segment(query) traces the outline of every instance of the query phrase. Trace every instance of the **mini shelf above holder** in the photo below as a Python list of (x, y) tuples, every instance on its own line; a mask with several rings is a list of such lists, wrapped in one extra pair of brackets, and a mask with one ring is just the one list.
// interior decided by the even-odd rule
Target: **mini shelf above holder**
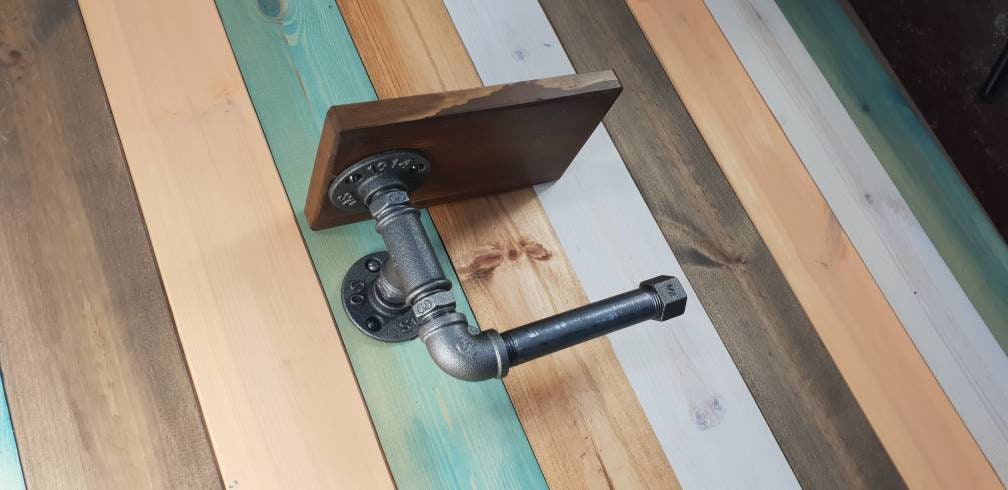
[(501, 333), (491, 330), (480, 332), (455, 308), (454, 295), (420, 221), (418, 208), (520, 188), (559, 179), (621, 92), (621, 86), (611, 70), (480, 88), (332, 107), (327, 114), (311, 180), (305, 213), (314, 231), (372, 218), (388, 250), (367, 254), (350, 267), (342, 284), (341, 299), (348, 316), (361, 332), (375, 339), (390, 342), (421, 338), (438, 367), (460, 379), (474, 381), (503, 377), (511, 367), (649, 319), (661, 321), (683, 314), (687, 297), (677, 278), (661, 276), (642, 282), (637, 289)]

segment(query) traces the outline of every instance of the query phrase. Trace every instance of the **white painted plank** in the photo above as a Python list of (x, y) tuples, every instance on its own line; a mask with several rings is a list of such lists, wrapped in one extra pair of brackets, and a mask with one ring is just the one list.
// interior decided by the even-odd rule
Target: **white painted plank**
[(709, 9), (838, 219), (935, 376), (1003, 482), (1008, 483), (1008, 359), (954, 277), (847, 112), (773, 0), (706, 0)]
[[(691, 298), (684, 316), (665, 324), (652, 322), (609, 335), (613, 348), (679, 480), (684, 488), (797, 488), (798, 483), (738, 371), (645, 204), (604, 127), (599, 127), (559, 182), (535, 188), (589, 298), (595, 301), (634, 287), (641, 280), (663, 273), (679, 276)], [(570, 62), (536, 0), (446, 0), (447, 8), (485, 85), (574, 73)]]

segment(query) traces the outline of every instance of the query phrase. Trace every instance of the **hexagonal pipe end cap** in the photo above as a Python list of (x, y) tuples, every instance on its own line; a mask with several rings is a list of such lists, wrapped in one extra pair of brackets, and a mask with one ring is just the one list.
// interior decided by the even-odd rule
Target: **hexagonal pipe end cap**
[(678, 278), (663, 275), (641, 282), (639, 287), (648, 289), (654, 292), (659, 300), (659, 311), (653, 318), (654, 320), (663, 321), (682, 315), (685, 311), (687, 297), (684, 289)]

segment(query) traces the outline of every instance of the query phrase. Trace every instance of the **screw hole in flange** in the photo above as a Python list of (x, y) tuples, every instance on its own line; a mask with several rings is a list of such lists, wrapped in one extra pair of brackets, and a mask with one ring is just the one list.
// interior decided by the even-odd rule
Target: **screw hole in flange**
[[(411, 308), (404, 305), (400, 308), (394, 305), (390, 305), (373, 296), (378, 293), (372, 289), (379, 278), (380, 271), (389, 265), (389, 257), (387, 252), (382, 251), (366, 255), (354, 263), (347, 272), (341, 287), (343, 307), (352, 323), (364, 334), (372, 338), (387, 342), (399, 342), (416, 338), (418, 331)], [(371, 267), (366, 266), (371, 262)]]
[(338, 209), (349, 213), (366, 212), (367, 210), (363, 197), (358, 194), (361, 185), (378, 176), (387, 176), (400, 179), (408, 192), (419, 187), (431, 171), (431, 163), (420, 153), (413, 150), (391, 150), (369, 156), (345, 168), (337, 174), (329, 184), (328, 194), (330, 202)]

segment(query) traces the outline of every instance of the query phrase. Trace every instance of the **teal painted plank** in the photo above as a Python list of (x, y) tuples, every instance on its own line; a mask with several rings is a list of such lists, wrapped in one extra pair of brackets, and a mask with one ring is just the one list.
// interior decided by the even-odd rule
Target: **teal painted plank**
[(2, 375), (0, 375), (0, 489), (7, 489), (12, 490), (25, 488), (25, 484), (12, 426), (5, 393)]
[(779, 6), (894, 182), (915, 215), (1003, 349), (1008, 353), (1008, 248), (936, 140), (914, 111), (897, 84), (889, 75), (844, 10), (835, 0), (776, 0)]
[[(309, 230), (303, 211), (311, 169), (326, 110), (333, 105), (375, 100), (376, 96), (334, 1), (217, 0), (218, 9), (306, 243), (328, 299), (396, 483), (401, 488), (545, 488), (545, 481), (502, 383), (498, 380), (480, 383), (457, 382), (435, 367), (421, 343), (383, 344), (358, 333), (342, 311), (339, 290), (344, 271), (360, 256), (384, 248), (371, 221), (318, 232)], [(454, 284), (459, 310), (474, 319), (427, 212), (422, 217), (441, 261)]]

